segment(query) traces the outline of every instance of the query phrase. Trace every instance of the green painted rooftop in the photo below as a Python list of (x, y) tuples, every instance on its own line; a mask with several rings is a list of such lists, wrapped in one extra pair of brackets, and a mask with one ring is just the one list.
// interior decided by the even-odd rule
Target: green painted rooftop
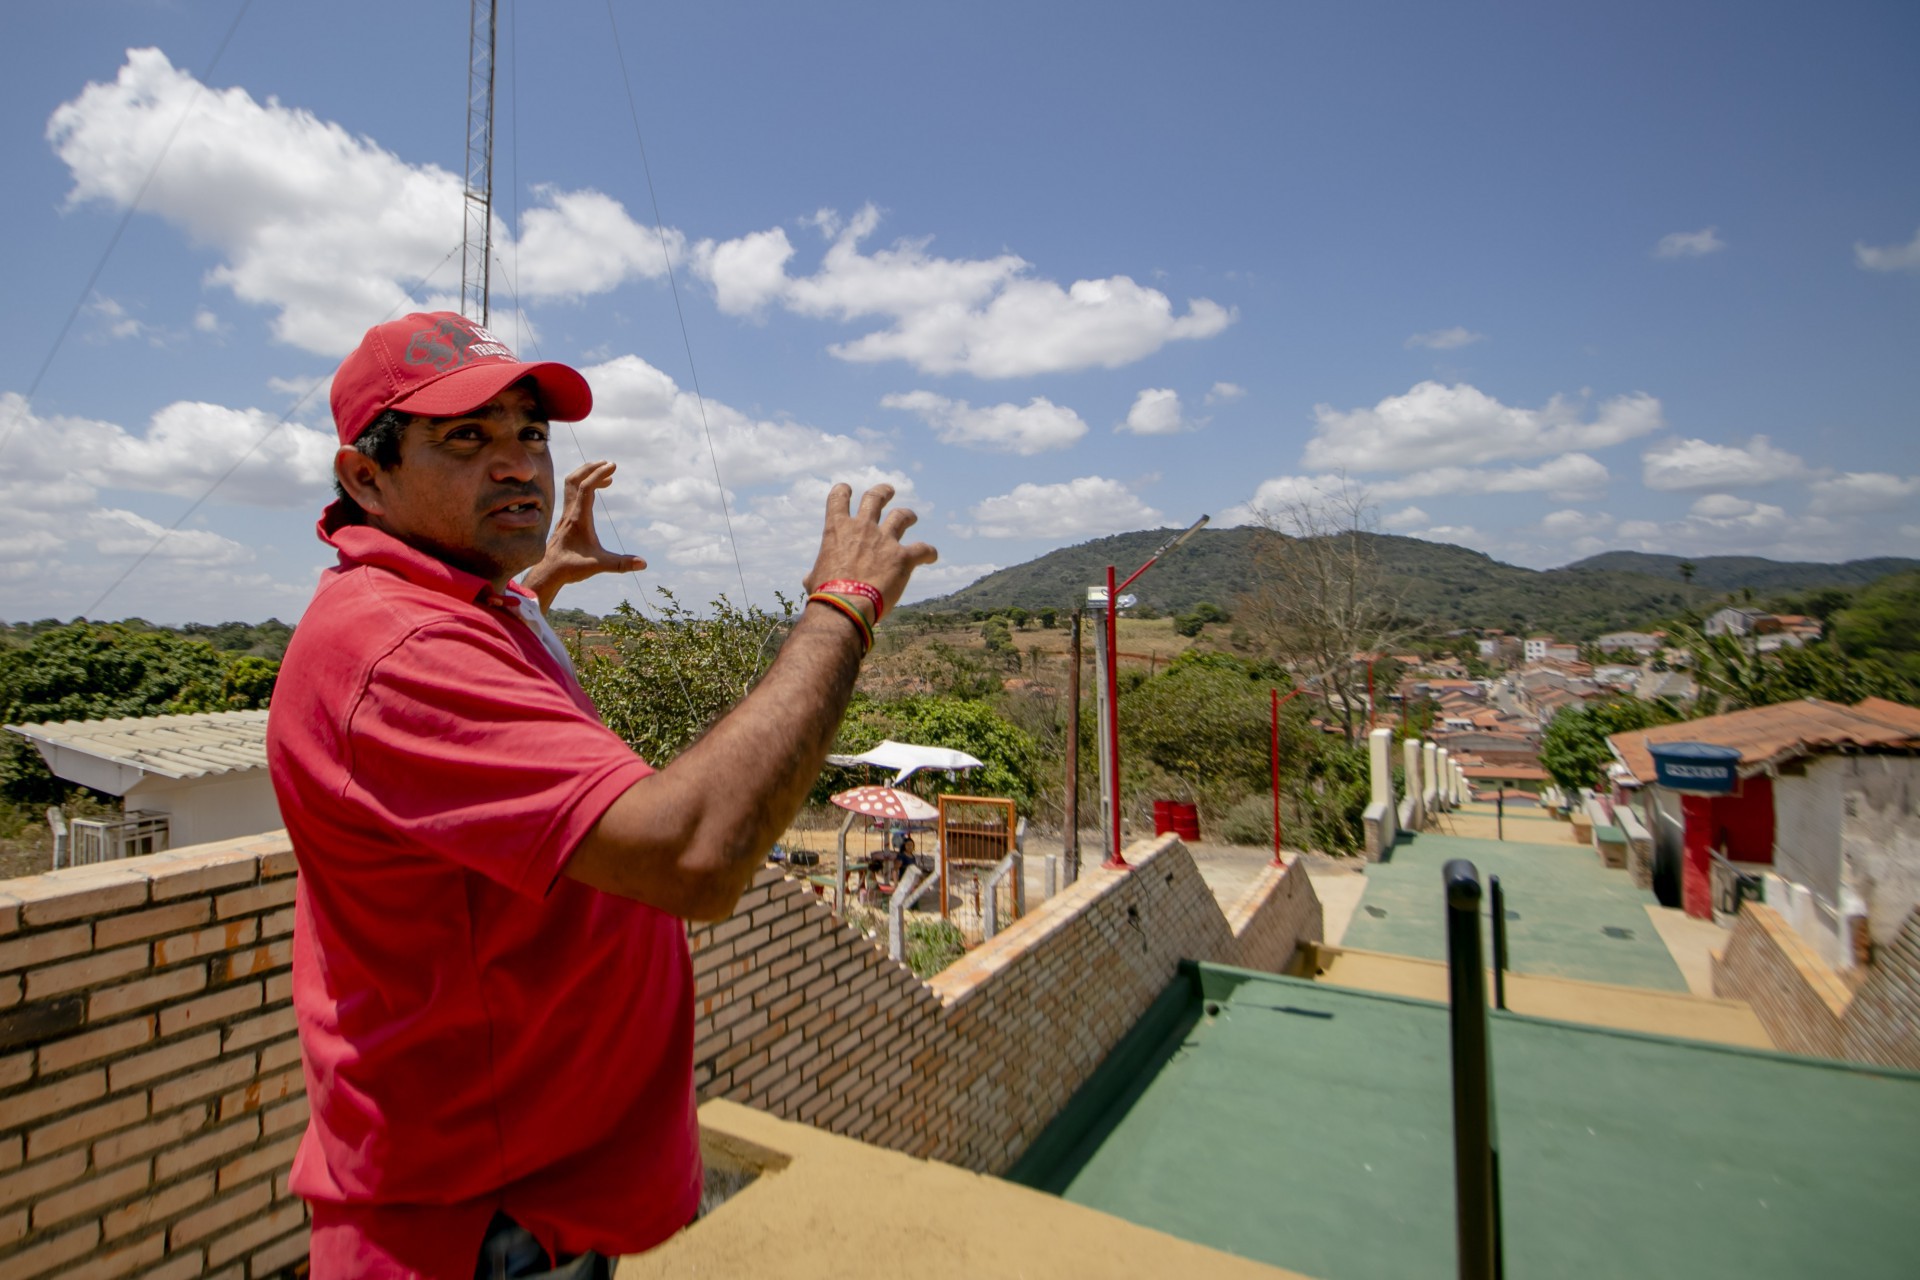
[[(1408, 1280), (1455, 1275), (1448, 1016), (1444, 1006), (1213, 966), (1191, 965), (1013, 1172), (1016, 1179), (1170, 1234), (1330, 1280)], [(1912, 1212), (1920, 1177), (1920, 1076), (1494, 1014), (1492, 1034), (1508, 1274), (1519, 1277), (1910, 1277), (1920, 1270)], [(1422, 872), (1428, 898), (1440, 898), (1438, 868)]]
[(1483, 877), (1498, 876), (1506, 899), (1510, 969), (1527, 973), (1681, 992), (1688, 990), (1683, 975), (1651, 923), (1646, 907), (1655, 901), (1652, 894), (1635, 888), (1625, 870), (1606, 868), (1589, 847), (1569, 844), (1527, 843), (1425, 834), (1396, 844), (1390, 860), (1367, 867), (1366, 893), (1342, 940), (1343, 946), (1437, 960), (1446, 959), (1440, 867), (1451, 858), (1466, 858), (1474, 863)]

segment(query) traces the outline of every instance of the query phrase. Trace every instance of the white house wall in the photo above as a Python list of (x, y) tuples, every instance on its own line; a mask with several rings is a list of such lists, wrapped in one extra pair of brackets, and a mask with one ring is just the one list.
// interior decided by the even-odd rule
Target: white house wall
[(263, 768), (209, 778), (177, 780), (150, 777), (125, 792), (124, 807), (168, 814), (170, 843), (173, 847), (212, 842), (284, 828), (267, 770)]
[(1920, 901), (1920, 756), (1860, 755), (1833, 760), (1844, 781), (1841, 827), (1841, 851), (1848, 885), (1865, 900), (1874, 945), (1891, 946), (1908, 915)]
[(1782, 774), (1773, 780), (1775, 820), (1774, 864), (1777, 875), (1809, 889), (1826, 908), (1838, 909), (1841, 895), (1841, 828), (1847, 759), (1831, 755), (1808, 758), (1803, 775)]

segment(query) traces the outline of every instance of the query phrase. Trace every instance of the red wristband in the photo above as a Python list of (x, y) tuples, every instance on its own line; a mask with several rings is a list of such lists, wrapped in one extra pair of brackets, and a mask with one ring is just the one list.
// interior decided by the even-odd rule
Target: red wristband
[(816, 590), (836, 594), (847, 594), (856, 595), (866, 600), (873, 606), (875, 623), (884, 615), (885, 609), (884, 597), (878, 588), (868, 583), (854, 580), (833, 580), (820, 585)]

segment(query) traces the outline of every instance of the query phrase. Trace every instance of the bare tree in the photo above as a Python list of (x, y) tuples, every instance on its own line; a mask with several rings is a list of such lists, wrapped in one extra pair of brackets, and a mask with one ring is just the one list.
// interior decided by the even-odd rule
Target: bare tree
[(1264, 532), (1255, 545), (1255, 581), (1240, 601), (1238, 617), (1268, 656), (1288, 666), (1302, 683), (1310, 682), (1325, 694), (1331, 719), (1342, 728), (1350, 744), (1368, 727), (1367, 656), (1388, 653), (1404, 636), (1395, 626), (1397, 611), (1378, 559), (1376, 513), (1365, 490), (1342, 477), (1322, 483), (1302, 482), (1288, 495), (1254, 511), (1255, 522)]

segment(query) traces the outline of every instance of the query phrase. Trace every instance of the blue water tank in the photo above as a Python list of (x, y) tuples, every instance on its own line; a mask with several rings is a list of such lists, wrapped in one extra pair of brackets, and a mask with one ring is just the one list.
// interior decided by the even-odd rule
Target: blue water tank
[(1706, 743), (1685, 742), (1647, 743), (1647, 748), (1654, 760), (1658, 785), (1675, 791), (1703, 795), (1728, 795), (1736, 791), (1741, 753), (1738, 749)]

